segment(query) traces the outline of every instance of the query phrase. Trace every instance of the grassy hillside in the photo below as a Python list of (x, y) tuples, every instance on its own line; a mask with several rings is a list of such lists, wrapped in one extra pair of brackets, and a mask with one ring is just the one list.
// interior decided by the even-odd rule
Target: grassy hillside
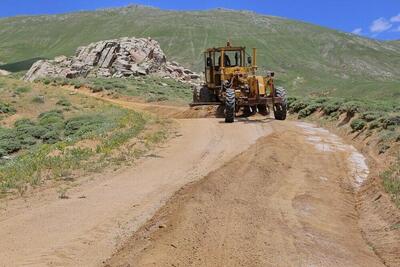
[(9, 78), (0, 77), (0, 198), (10, 193), (18, 192), (22, 195), (27, 189), (27, 185), (38, 186), (46, 180), (74, 183), (76, 179), (88, 173), (96, 172), (107, 167), (117, 169), (119, 165), (128, 163), (143, 155), (150, 147), (166, 138), (169, 125), (168, 121), (159, 121), (156, 117), (115, 106), (99, 100), (64, 90), (58, 90), (53, 86), (40, 83), (31, 84)]
[(277, 72), (279, 80), (290, 90), (292, 95), (315, 94), (337, 96), (400, 99), (400, 45), (393, 42), (381, 42), (304, 23), (276, 17), (259, 15), (251, 12), (219, 10), (187, 12), (168, 11), (138, 6), (132, 6), (126, 8), (67, 14), (63, 15), (7, 18), (0, 20), (0, 62), (13, 63), (41, 57), (48, 58), (63, 54), (72, 55), (78, 46), (99, 40), (127, 36), (146, 37), (150, 36), (158, 40), (169, 58), (180, 62), (192, 69), (202, 70), (202, 52), (206, 47), (224, 45), (228, 38), (234, 44), (259, 48), (259, 64), (261, 70), (272, 69)]

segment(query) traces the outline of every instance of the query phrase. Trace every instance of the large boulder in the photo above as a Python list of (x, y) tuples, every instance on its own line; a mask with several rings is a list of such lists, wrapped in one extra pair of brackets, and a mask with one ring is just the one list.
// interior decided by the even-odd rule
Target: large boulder
[(41, 60), (35, 63), (26, 74), (23, 79), (30, 82), (43, 78), (67, 78), (90, 77), (124, 77), (153, 74), (168, 77), (188, 83), (196, 84), (200, 83), (200, 76), (175, 62), (168, 62), (165, 55), (158, 42), (150, 38), (126, 38), (101, 41), (80, 47), (76, 51), (75, 56), (71, 57), (60, 56), (52, 60)]
[(0, 69), (0, 76), (5, 76), (10, 75), (10, 72), (9, 72), (5, 70)]

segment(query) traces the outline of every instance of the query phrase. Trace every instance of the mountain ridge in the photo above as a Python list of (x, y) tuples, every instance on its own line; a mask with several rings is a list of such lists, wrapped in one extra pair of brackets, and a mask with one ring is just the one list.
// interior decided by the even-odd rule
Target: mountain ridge
[[(366, 90), (371, 97), (382, 95), (386, 97), (399, 97), (400, 65), (400, 46), (395, 42), (386, 42), (370, 39), (308, 23), (272, 16), (261, 15), (251, 11), (236, 11), (216, 9), (205, 11), (175, 11), (135, 5), (129, 7), (53, 15), (18, 17), (0, 19), (0, 61), (10, 63), (35, 58), (51, 58), (61, 55), (72, 55), (78, 46), (101, 40), (124, 37), (151, 37), (159, 41), (167, 57), (197, 71), (202, 70), (203, 52), (206, 47), (223, 46), (228, 39), (235, 45), (241, 45), (258, 48), (260, 71), (273, 68), (278, 74), (278, 78), (295, 93), (300, 94), (304, 92), (332, 95), (355, 96)], [(381, 89), (373, 91), (377, 86)]]

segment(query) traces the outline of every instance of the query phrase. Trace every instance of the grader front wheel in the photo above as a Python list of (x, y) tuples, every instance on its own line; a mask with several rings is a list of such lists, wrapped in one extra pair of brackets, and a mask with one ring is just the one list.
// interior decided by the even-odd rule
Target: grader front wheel
[(228, 123), (232, 123), (234, 122), (235, 112), (235, 93), (233, 89), (228, 89), (226, 90), (225, 109), (225, 122)]

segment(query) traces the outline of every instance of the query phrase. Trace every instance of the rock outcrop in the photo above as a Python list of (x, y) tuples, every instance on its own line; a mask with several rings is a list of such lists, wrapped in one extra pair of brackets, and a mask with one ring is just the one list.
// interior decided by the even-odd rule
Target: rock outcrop
[(102, 41), (79, 47), (76, 51), (75, 56), (71, 57), (60, 56), (52, 60), (41, 60), (35, 63), (25, 75), (23, 80), (32, 81), (46, 77), (57, 78), (101, 77), (124, 77), (154, 74), (175, 79), (184, 82), (194, 84), (200, 83), (200, 76), (175, 62), (168, 62), (158, 42), (150, 38), (126, 38)]
[(10, 75), (10, 72), (9, 72), (5, 70), (0, 69), (0, 76), (5, 76)]

